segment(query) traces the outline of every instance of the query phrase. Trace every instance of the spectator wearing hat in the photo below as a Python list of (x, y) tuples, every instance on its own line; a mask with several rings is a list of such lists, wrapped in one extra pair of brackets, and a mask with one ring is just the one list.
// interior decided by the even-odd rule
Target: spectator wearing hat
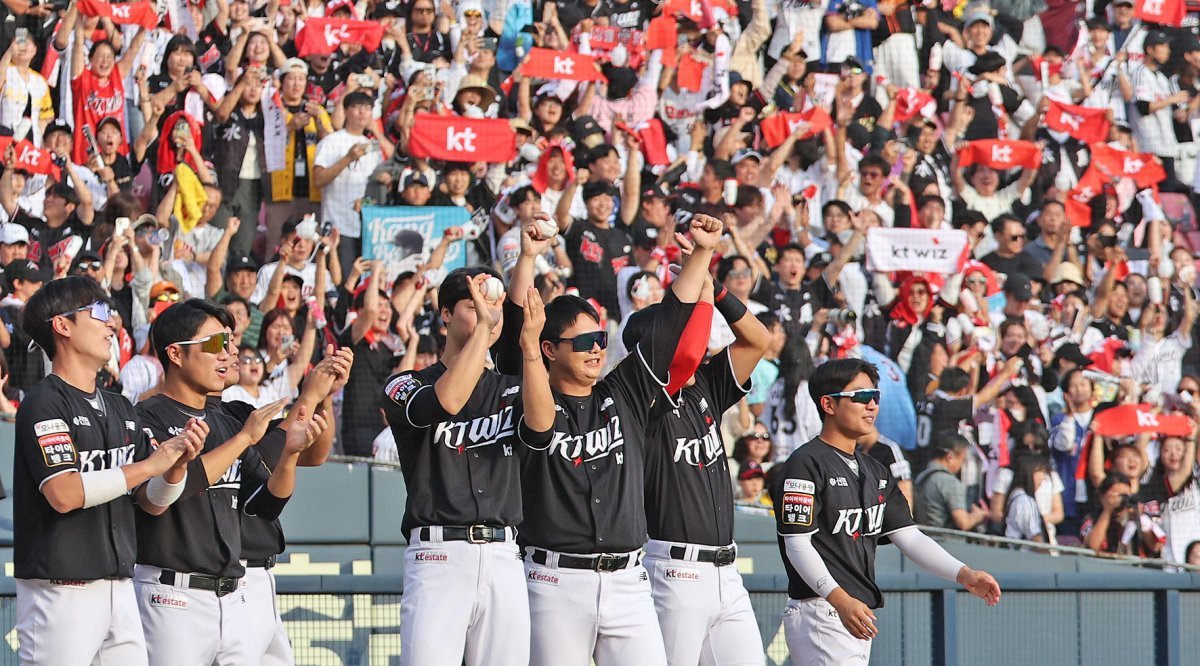
[(737, 477), (737, 490), (735, 498), (735, 503), (741, 506), (756, 507), (771, 510), (773, 506), (770, 498), (765, 489), (766, 473), (761, 464), (754, 461), (748, 461), (741, 465)]
[[(1017, 58), (1017, 45), (1006, 33), (993, 45), (995, 20), (990, 7), (983, 3), (969, 3), (964, 12), (961, 37), (955, 33), (943, 46), (943, 66), (948, 72), (966, 75), (979, 58), (992, 50), (1003, 58), (1005, 65), (1011, 65)], [(956, 77), (950, 80), (950, 92), (956, 92), (961, 85)]]
[(470, 117), (496, 117), (501, 109), (508, 106), (496, 88), (500, 81), (496, 64), (496, 50), (497, 40), (490, 38), (475, 38), (461, 40), (455, 51), (454, 60), (450, 68), (444, 99), (450, 100), (456, 113)]
[[(364, 133), (372, 123), (373, 99), (365, 93), (355, 92), (346, 95), (343, 101), (345, 124), (341, 129), (328, 135), (318, 143), (315, 159), (313, 179), (311, 184), (322, 191), (321, 221), (332, 223), (339, 233), (339, 264), (349, 266), (362, 252), (362, 227), (359, 209), (369, 178), (383, 158), (380, 148), (374, 146)], [(416, 4), (426, 3), (433, 6), (428, 0), (417, 0)]]
[(961, 435), (950, 434), (930, 444), (931, 459), (927, 468), (917, 476), (914, 484), (915, 504), (914, 518), (917, 524), (972, 532), (988, 518), (989, 510), (979, 502), (968, 506), (966, 487), (958, 476), (971, 452), (971, 443)]
[(270, 173), (265, 206), (267, 230), (265, 247), (269, 253), (276, 246), (286, 220), (320, 212), (321, 189), (313, 184), (317, 143), (333, 131), (331, 120), (325, 109), (307, 93), (309, 66), (300, 58), (289, 58), (285, 64), (281, 80), (280, 93), (287, 124), (287, 142), (284, 154), (284, 168)]
[(399, 198), (398, 205), (413, 207), (418, 207), (429, 205), (432, 194), (429, 181), (424, 174), (414, 171), (405, 175), (400, 184)]
[(465, 0), (456, 5), (457, 21), (451, 25), (449, 34), (452, 48), (457, 52), (459, 45), (464, 38), (491, 38), (498, 41), (500, 36), (491, 26), (488, 21), (488, 16), (479, 0)]
[(13, 136), (28, 136), (37, 144), (41, 143), (44, 127), (55, 118), (53, 101), (47, 81), (31, 65), (38, 52), (38, 45), (28, 35), (21, 40), (13, 39), (9, 47), (0, 58), (0, 69), (4, 74), (4, 85), (0, 103), (0, 127), (10, 130)]
[(221, 259), (226, 253), (215, 251), (208, 264), (208, 279), (206, 285), (206, 297), (215, 301), (224, 303), (230, 299), (238, 299), (244, 301), (247, 306), (247, 325), (241, 339), (245, 344), (256, 345), (264, 314), (261, 309), (250, 305), (250, 298), (253, 294), (257, 283), (258, 264), (251, 256), (243, 255), (230, 257), (224, 268), (224, 278), (221, 272)]
[[(772, 101), (778, 109), (806, 112), (811, 105), (811, 89), (806, 89), (806, 80), (810, 71), (808, 52), (803, 49), (805, 34), (797, 33), (778, 60), (767, 73), (758, 87), (760, 96), (764, 99)], [(820, 63), (813, 61), (819, 67)]]
[[(621, 152), (614, 145), (602, 143), (588, 150), (588, 169), (580, 169), (557, 204), (553, 217), (562, 225), (564, 220), (585, 218), (588, 214), (583, 187), (589, 184), (607, 185), (612, 188), (613, 204), (609, 219), (612, 224), (620, 223), (625, 229), (631, 224), (638, 210), (638, 197), (641, 179), (640, 153), (626, 149), (627, 161), (622, 174)], [(631, 141), (625, 133), (618, 133), (617, 141), (626, 147)]]
[(571, 284), (578, 288), (582, 297), (596, 299), (605, 309), (610, 319), (617, 321), (621, 313), (618, 300), (616, 274), (632, 261), (632, 242), (628, 234), (611, 222), (614, 204), (618, 195), (617, 187), (605, 182), (590, 182), (583, 187), (583, 197), (586, 208), (586, 217), (573, 220), (563, 232), (573, 271)]
[(1050, 282), (1050, 286), (1055, 296), (1083, 292), (1087, 287), (1082, 270), (1077, 263), (1069, 262), (1061, 262), (1055, 269)]
[[(79, 236), (85, 240), (90, 237), (94, 213), (91, 194), (86, 188), (74, 189), (62, 183), (55, 183), (48, 188), (43, 205), (44, 219), (33, 218), (21, 211), (11, 220), (26, 225), (30, 233), (29, 257), (46, 267), (51, 267), (51, 251), (58, 255), (56, 247), (72, 236)], [(10, 165), (5, 165), (5, 177), (0, 180), (0, 204), (7, 210), (15, 210), (16, 201), (11, 188), (13, 181), (7, 176), (10, 172)], [(68, 161), (66, 169), (74, 174), (74, 169)], [(58, 268), (64, 270), (68, 267), (64, 265)]]
[(0, 226), (0, 279), (6, 294), (7, 282), (3, 276), (3, 269), (14, 261), (26, 259), (28, 254), (29, 238), (28, 230), (22, 225), (15, 223), (6, 223)]
[(1008, 70), (1008, 63), (999, 52), (990, 50), (980, 55), (967, 71), (974, 79), (971, 89), (959, 88), (956, 94), (956, 112), (960, 113), (969, 108), (973, 112), (966, 127), (965, 138), (969, 140), (997, 138), (1004, 139), (1020, 138), (1021, 131), (1028, 121), (1036, 116), (1038, 110), (1012, 85)]
[[(83, 143), (82, 135), (76, 142), (73, 127), (60, 118), (48, 124), (43, 131), (43, 147), (58, 157), (60, 161), (68, 162), (73, 166), (60, 180), (78, 188), (81, 182), (93, 196), (93, 208), (100, 210), (95, 201), (105, 201), (108, 195), (106, 187), (88, 165), (72, 161), (72, 157), (76, 143)], [(24, 188), (18, 199), (18, 204), (31, 216), (41, 218), (44, 214), (44, 197), (52, 181), (51, 176), (44, 174), (27, 174)]]
[(1179, 155), (1179, 142), (1175, 128), (1177, 122), (1188, 128), (1186, 134), (1190, 144), (1191, 132), (1187, 124), (1189, 115), (1188, 107), (1191, 100), (1188, 93), (1179, 89), (1178, 83), (1170, 78), (1163, 68), (1171, 58), (1170, 38), (1163, 31), (1153, 30), (1147, 33), (1143, 45), (1145, 56), (1141, 63), (1131, 68), (1130, 77), (1133, 89), (1132, 110), (1130, 123), (1139, 148), (1158, 156), (1167, 172), (1168, 182), (1182, 178), (1191, 183), (1193, 173), (1181, 174), (1175, 172), (1175, 160)]
[(1112, 49), (1116, 51), (1122, 51), (1136, 55), (1144, 54), (1144, 40), (1146, 36), (1145, 32), (1137, 29), (1142, 25), (1141, 20), (1136, 18), (1134, 0), (1114, 0), (1111, 5), (1112, 9), (1111, 37)]
[(23, 391), (33, 386), (46, 375), (44, 353), (38, 348), (30, 349), (32, 339), (26, 332), (21, 320), (22, 309), (30, 297), (52, 278), (49, 272), (34, 261), (27, 259), (14, 261), (5, 268), (5, 275), (8, 285), (8, 293), (0, 302), (0, 320), (6, 330), (8, 343), (4, 350), (9, 370), (9, 387)]

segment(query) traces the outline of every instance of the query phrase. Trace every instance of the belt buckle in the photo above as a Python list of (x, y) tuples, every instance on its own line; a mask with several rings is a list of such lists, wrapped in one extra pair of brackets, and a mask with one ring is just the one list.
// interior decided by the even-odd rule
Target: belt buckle
[(610, 572), (616, 570), (613, 568), (620, 556), (613, 554), (601, 554), (596, 557), (594, 565), (594, 570), (598, 572)]
[[(469, 543), (479, 545), (488, 543), (488, 540), (482, 536), (482, 531), (487, 527), (484, 525), (473, 525), (467, 528), (467, 540)], [(480, 530), (480, 535), (477, 539), (475, 530)]]
[(714, 554), (714, 565), (720, 567), (733, 564), (736, 560), (736, 549), (731, 546), (727, 547), (722, 547), (717, 549)]

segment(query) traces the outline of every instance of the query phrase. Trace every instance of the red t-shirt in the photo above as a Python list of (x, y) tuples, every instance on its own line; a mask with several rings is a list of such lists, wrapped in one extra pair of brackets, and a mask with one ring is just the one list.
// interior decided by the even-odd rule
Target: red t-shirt
[[(114, 67), (108, 78), (108, 85), (101, 85), (97, 76), (90, 70), (86, 69), (72, 81), (73, 110), (76, 136), (73, 147), (72, 161), (77, 164), (87, 164), (87, 147), (82, 135), (82, 127), (87, 124), (95, 134), (99, 122), (105, 118), (114, 117), (120, 125), (123, 136), (127, 136), (124, 117), (125, 97), (122, 79), (118, 68)], [(127, 144), (122, 142), (121, 153), (127, 152)]]

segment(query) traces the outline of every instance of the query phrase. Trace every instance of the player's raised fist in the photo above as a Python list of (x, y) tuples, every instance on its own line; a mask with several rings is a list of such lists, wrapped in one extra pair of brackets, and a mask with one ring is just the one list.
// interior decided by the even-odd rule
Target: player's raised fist
[(724, 227), (722, 221), (714, 217), (697, 213), (692, 218), (689, 225), (693, 243), (700, 249), (713, 250), (717, 245)]

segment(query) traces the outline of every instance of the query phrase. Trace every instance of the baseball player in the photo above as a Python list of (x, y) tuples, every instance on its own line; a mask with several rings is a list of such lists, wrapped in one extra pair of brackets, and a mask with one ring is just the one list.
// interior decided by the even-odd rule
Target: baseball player
[(135, 547), (135, 509), (131, 489), (144, 509), (160, 513), (178, 497), (190, 461), (198, 454), (207, 429), (198, 422), (185, 423), (179, 436), (162, 442), (154, 452), (131, 404), (122, 395), (96, 388), (97, 373), (109, 361), (111, 340), (115, 333), (110, 317), (112, 305), (101, 288), (89, 278), (71, 277), (49, 282), (29, 299), (23, 310), (23, 328), (52, 361), (52, 373), (28, 391), (17, 414), (14, 468), (14, 534), (19, 656), (22, 664), (47, 665), (101, 663), (146, 664), (146, 648), (132, 582)]
[[(275, 566), (277, 557), (284, 550), (286, 543), (279, 520), (244, 514), (241, 521), (242, 541), (241, 560), (247, 571), (240, 584), (247, 608), (247, 651), (253, 663), (263, 665), (289, 665), (295, 663), (290, 643), (277, 607), (275, 579), (270, 570)], [(313, 420), (321, 423), (321, 434), (299, 457), (298, 466), (320, 466), (331, 451), (336, 426), (332, 408), (332, 396), (346, 384), (353, 361), (353, 352), (347, 348), (336, 351), (329, 345), (324, 359), (307, 373), (301, 393), (286, 419), (276, 422), (256, 445), (266, 467), (272, 470), (282, 456), (286, 441), (285, 434), (302, 414), (313, 414)], [(252, 405), (242, 402), (222, 403), (219, 395), (209, 396), (209, 408), (222, 410), (240, 422), (245, 422), (254, 410)], [(237, 383), (241, 365), (252, 357), (240, 355), (225, 377), (226, 388)]]
[[(647, 432), (645, 505), (649, 537), (645, 559), (668, 660), (673, 666), (763, 664), (765, 657), (754, 611), (735, 566), (736, 547), (733, 541), (733, 499), (725, 447), (720, 434), (721, 416), (750, 390), (749, 377), (770, 343), (770, 333), (756, 317), (749, 315), (745, 304), (718, 284), (715, 299), (711, 281), (707, 282), (702, 300), (713, 301), (735, 335), (735, 342), (698, 369), (679, 393), (660, 396), (652, 410)], [(623, 336), (635, 343), (648, 318), (656, 316), (656, 305), (631, 317)]]
[(321, 422), (302, 415), (288, 432), (280, 461), (269, 470), (254, 444), (263, 438), (272, 416), (280, 411), (285, 400), (276, 401), (253, 412), (244, 424), (206, 403), (209, 395), (224, 388), (224, 378), (236, 358), (232, 340), (233, 317), (224, 308), (204, 300), (194, 299), (168, 307), (156, 319), (149, 334), (165, 373), (160, 393), (136, 406), (153, 439), (165, 439), (192, 419), (205, 422), (210, 429), (201, 455), (190, 463), (182, 495), (161, 517), (138, 520), (138, 552), (134, 580), (151, 665), (254, 663), (247, 651), (246, 603), (239, 587), (243, 575), (241, 525), (242, 512), (273, 521), (291, 496), (298, 455), (314, 440)]
[[(676, 347), (701, 291), (722, 223), (713, 217), (698, 215), (689, 223), (696, 248), (661, 305), (649, 334), (631, 347), (630, 354), (600, 381), (608, 335), (594, 308), (578, 297), (560, 296), (546, 306), (539, 350), (547, 361), (549, 393), (555, 412), (552, 431), (540, 436), (521, 428), (522, 484), (528, 510), (521, 526), (531, 618), (531, 664), (629, 664), (666, 664), (666, 658), (646, 572), (638, 558), (646, 537), (644, 498), (645, 431), (651, 403), (663, 388)], [(549, 245), (535, 225), (526, 228), (509, 296), (515, 306), (524, 306), (533, 275), (533, 258)], [(525, 376), (522, 390), (532, 392), (537, 378)], [(527, 394), (527, 414), (535, 413), (535, 406)], [(532, 364), (522, 341), (525, 368)]]
[(908, 505), (888, 467), (855, 447), (857, 439), (873, 432), (879, 406), (878, 371), (871, 363), (858, 359), (842, 359), (822, 363), (809, 379), (810, 394), (818, 408), (823, 427), (819, 436), (793, 453), (777, 470), (771, 487), (781, 552), (789, 579), (789, 602), (783, 617), (786, 638), (793, 664), (868, 664), (872, 639), (877, 635), (873, 610), (883, 606), (883, 597), (875, 581), (874, 563), (877, 540), (886, 536), (913, 562), (934, 574), (952, 580), (993, 606), (999, 601), (1001, 590), (992, 575), (966, 567), (916, 528)]
[(401, 664), (418, 666), (473, 664), (528, 664), (530, 616), (515, 527), (523, 520), (519, 462), (513, 444), (522, 409), (520, 377), (499, 374), (485, 367), (489, 349), (500, 336), (502, 291), (485, 298), (486, 285), (500, 277), (492, 268), (476, 267), (451, 271), (439, 286), (438, 302), (446, 329), (446, 346), (439, 362), (423, 370), (399, 373), (384, 385), (386, 418), (393, 432), (408, 493), (402, 527), (410, 542), (405, 556), (404, 593), (401, 603)]

